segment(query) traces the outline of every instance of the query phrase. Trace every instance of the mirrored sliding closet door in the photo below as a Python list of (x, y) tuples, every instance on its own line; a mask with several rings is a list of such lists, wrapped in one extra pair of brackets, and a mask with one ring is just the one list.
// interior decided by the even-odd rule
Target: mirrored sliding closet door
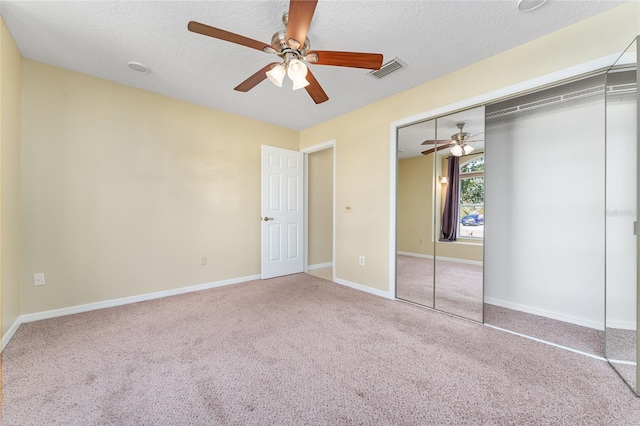
[(436, 199), (437, 237), (435, 248), (435, 308), (442, 311), (479, 322), (483, 321), (483, 267), (484, 215), (484, 106), (438, 118), (436, 130), (441, 148), (436, 155), (435, 169), (439, 188), (439, 195)]
[(435, 119), (398, 129), (397, 198), (397, 261), (396, 298), (433, 308), (434, 262), (434, 203), (436, 186), (434, 182), (434, 157), (433, 152), (435, 136)]
[(484, 108), (480, 107), (414, 124), (398, 129), (397, 203), (397, 259), (396, 298), (412, 302), (482, 323), (484, 211)]
[(638, 45), (635, 41), (607, 74), (606, 79), (606, 327), (606, 357), (626, 383), (639, 395), (637, 370), (638, 334), (637, 330), (638, 312), (638, 278), (637, 273), (638, 239), (637, 218), (638, 206), (638, 147), (639, 143), (637, 129), (638, 100), (637, 91), (637, 51)]

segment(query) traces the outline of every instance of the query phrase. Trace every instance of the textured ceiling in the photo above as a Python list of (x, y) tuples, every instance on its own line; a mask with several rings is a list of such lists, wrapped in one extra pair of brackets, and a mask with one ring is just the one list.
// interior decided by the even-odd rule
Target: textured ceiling
[[(603, 0), (550, 1), (534, 12), (517, 11), (516, 1), (347, 1), (319, 0), (308, 35), (312, 49), (382, 53), (385, 62), (397, 56), (409, 66), (377, 81), (368, 75), (366, 70), (316, 65), (310, 67), (330, 99), (317, 106), (304, 90), (291, 91), (289, 79), (280, 89), (266, 80), (248, 93), (233, 91), (235, 86), (277, 57), (262, 52), (187, 31), (187, 22), (194, 20), (268, 43), (275, 32), (282, 29), (281, 16), (288, 8), (288, 0), (266, 1), (13, 1), (3, 0), (1, 13), (23, 56), (34, 60), (217, 109), (298, 130), (320, 123), (435, 78), (617, 6), (622, 2)], [(129, 61), (142, 62), (152, 70), (149, 74), (138, 74), (126, 67)]]

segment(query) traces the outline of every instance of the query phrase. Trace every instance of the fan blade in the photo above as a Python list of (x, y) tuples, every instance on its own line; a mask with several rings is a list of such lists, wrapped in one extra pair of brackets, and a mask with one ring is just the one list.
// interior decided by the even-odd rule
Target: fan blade
[(267, 65), (254, 74), (234, 88), (234, 90), (242, 92), (247, 92), (253, 88), (267, 78), (266, 72), (270, 70), (277, 62), (274, 62)]
[(443, 144), (447, 144), (451, 143), (451, 140), (425, 140), (421, 145)]
[(268, 44), (217, 28), (193, 21), (188, 22), (188, 30), (192, 32), (197, 33), (244, 46), (269, 53), (275, 52), (275, 50)]
[(436, 150), (439, 151), (444, 149), (449, 148), (449, 145), (442, 145), (435, 148), (434, 148), (427, 150), (421, 152), (422, 155), (427, 155), (432, 153), (436, 151)]
[(286, 36), (286, 40), (289, 46), (293, 49), (297, 49), (304, 45), (314, 12), (317, 4), (317, 0), (290, 0), (290, 5), (289, 9)]
[(311, 64), (338, 66), (369, 69), (376, 70), (382, 66), (383, 55), (381, 54), (350, 52), (326, 51), (310, 51), (306, 58)]
[(308, 93), (317, 105), (318, 104), (323, 103), (329, 99), (328, 97), (310, 70), (309, 69), (306, 78), (310, 84), (307, 86), (305, 88)]

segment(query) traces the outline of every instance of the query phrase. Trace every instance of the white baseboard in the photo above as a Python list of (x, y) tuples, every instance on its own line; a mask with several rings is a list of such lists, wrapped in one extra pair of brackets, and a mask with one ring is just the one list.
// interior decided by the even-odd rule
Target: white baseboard
[(395, 299), (388, 292), (366, 286), (335, 277), (334, 282), (351, 288), (372, 294), (378, 296), (389, 299)]
[[(446, 257), (440, 256), (436, 256), (436, 260), (439, 260), (459, 263), (476, 265), (483, 266), (483, 261), (478, 261), (456, 258)], [(429, 259), (433, 259), (433, 255), (414, 253), (409, 252), (397, 251), (398, 254), (412, 257)]]
[(432, 259), (433, 259), (433, 255), (423, 254), (410, 252), (398, 251), (397, 254), (407, 256), (419, 258)]
[(607, 328), (610, 328), (626, 330), (636, 330), (636, 324), (635, 322), (627, 321), (613, 321), (609, 320), (611, 321), (606, 321), (606, 324)]
[(531, 314), (565, 322), (598, 330), (604, 330), (604, 324), (600, 322), (549, 311), (535, 307), (515, 303), (499, 299), (484, 296), (484, 303), (498, 306)]
[(478, 261), (463, 259), (446, 257), (438, 256), (436, 256), (436, 260), (448, 261), (451, 262), (467, 264), (482, 266), (483, 265), (483, 261)]
[[(169, 290), (110, 300), (80, 305), (64, 308), (22, 315), (18, 318), (2, 339), (2, 350), (7, 345), (20, 325), (24, 323), (101, 309), (118, 306), (187, 293), (245, 282), (260, 279), (260, 275), (252, 275), (243, 277), (203, 284)], [(358, 290), (389, 299), (394, 299), (389, 293), (384, 291), (337, 278), (333, 282)]]
[(260, 275), (248, 276), (225, 280), (174, 289), (121, 298), (57, 309), (29, 314), (25, 314), (20, 317), (21, 323), (29, 322), (57, 317), (100, 309), (118, 306), (171, 296), (240, 283), (260, 279)]
[(22, 324), (21, 317), (18, 317), (15, 321), (2, 338), (1, 348), (0, 352), (4, 350), (4, 349), (16, 332), (21, 324)]
[(313, 270), (331, 267), (333, 266), (333, 262), (327, 262), (325, 263), (316, 264), (312, 265), (308, 265), (308, 270)]

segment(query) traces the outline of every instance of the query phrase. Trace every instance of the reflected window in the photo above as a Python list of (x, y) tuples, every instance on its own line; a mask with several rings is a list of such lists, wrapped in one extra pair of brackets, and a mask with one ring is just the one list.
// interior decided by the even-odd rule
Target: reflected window
[(468, 160), (460, 164), (460, 188), (459, 211), (458, 236), (465, 238), (482, 239), (484, 235), (484, 155), (481, 154), (477, 156), (473, 156)]

